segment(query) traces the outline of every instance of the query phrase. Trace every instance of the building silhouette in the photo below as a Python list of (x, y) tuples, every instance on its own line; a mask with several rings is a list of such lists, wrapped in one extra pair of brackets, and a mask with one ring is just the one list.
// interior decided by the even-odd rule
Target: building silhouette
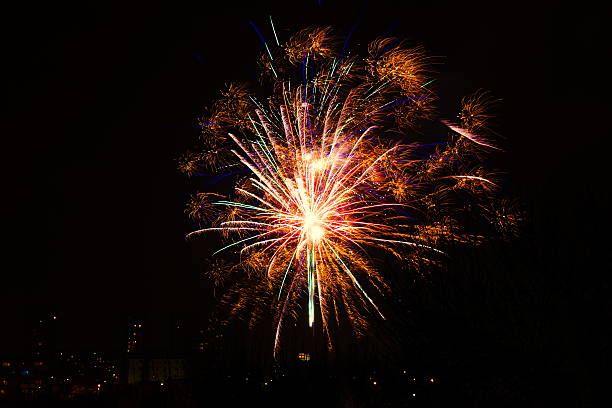
[(190, 341), (189, 330), (184, 324), (184, 320), (172, 315), (159, 315), (152, 319), (145, 316), (133, 316), (128, 319), (126, 353), (124, 368), (123, 382), (127, 384), (136, 384), (150, 382), (157, 383), (162, 385), (169, 382), (187, 379), (187, 358)]

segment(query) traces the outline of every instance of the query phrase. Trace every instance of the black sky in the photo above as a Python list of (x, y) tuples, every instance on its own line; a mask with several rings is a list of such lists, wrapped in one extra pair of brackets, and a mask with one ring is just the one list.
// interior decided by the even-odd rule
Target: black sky
[(550, 280), (551, 288), (538, 287), (571, 316), (544, 315), (575, 331), (586, 327), (602, 340), (597, 324), (580, 326), (579, 321), (609, 318), (610, 306), (607, 296), (610, 258), (606, 243), (609, 227), (608, 125), (610, 108), (606, 86), (606, 10), (569, 8), (543, 4), (467, 4), (456, 2), (325, 1), (200, 3), (114, 2), (47, 3), (9, 12), (4, 58), (10, 73), (3, 78), (9, 104), (4, 132), (4, 216), (7, 242), (3, 261), (0, 312), (4, 332), (0, 345), (4, 351), (23, 350), (30, 312), (55, 309), (64, 319), (66, 345), (109, 348), (117, 347), (125, 314), (135, 312), (207, 310), (207, 286), (201, 277), (202, 266), (186, 244), (183, 236), (193, 227), (182, 211), (193, 185), (176, 170), (176, 158), (196, 140), (198, 115), (227, 81), (256, 81), (255, 58), (263, 47), (248, 21), (253, 21), (271, 41), (268, 16), (272, 15), (281, 38), (294, 29), (310, 25), (334, 25), (341, 36), (355, 29), (350, 43), (357, 47), (380, 35), (396, 35), (423, 46), (437, 58), (437, 88), (450, 112), (464, 95), (483, 87), (503, 100), (497, 118), (505, 153), (496, 165), (505, 174), (507, 190), (522, 199), (531, 216), (523, 255), (529, 259), (535, 250), (545, 261), (525, 268)]

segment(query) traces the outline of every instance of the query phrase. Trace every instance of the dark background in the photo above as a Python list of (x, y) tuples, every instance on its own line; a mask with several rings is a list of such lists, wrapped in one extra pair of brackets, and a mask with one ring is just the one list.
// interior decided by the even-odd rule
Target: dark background
[[(483, 87), (502, 100), (496, 121), (504, 151), (494, 166), (504, 173), (506, 192), (521, 199), (529, 217), (520, 240), (499, 259), (488, 265), (489, 276), (469, 276), (456, 285), (468, 333), (462, 337), (465, 344), (484, 336), (501, 347), (489, 357), (501, 359), (506, 346), (527, 356), (543, 354), (556, 371), (579, 383), (587, 399), (604, 379), (594, 373), (609, 364), (610, 285), (609, 212), (609, 104), (607, 26), (610, 14), (604, 8), (528, 3), (413, 2), (308, 0), (300, 1), (166, 3), (158, 2), (96, 2), (28, 4), (4, 12), (3, 84), (9, 107), (3, 110), (7, 120), (2, 128), (4, 242), (0, 291), (1, 352), (27, 352), (30, 314), (50, 309), (62, 317), (60, 345), (67, 348), (117, 350), (123, 347), (123, 327), (127, 313), (185, 312), (206, 315), (210, 302), (208, 285), (202, 275), (205, 266), (183, 238), (194, 227), (182, 211), (194, 184), (176, 170), (176, 159), (196, 140), (198, 116), (227, 80), (257, 81), (255, 58), (264, 48), (248, 22), (252, 20), (272, 43), (267, 16), (272, 15), (281, 40), (297, 28), (312, 25), (334, 25), (342, 37), (354, 29), (349, 46), (361, 47), (380, 35), (395, 35), (424, 46), (435, 58), (436, 88), (449, 115), (464, 95)], [(451, 315), (449, 327), (428, 332), (433, 344), (446, 343), (457, 323)]]

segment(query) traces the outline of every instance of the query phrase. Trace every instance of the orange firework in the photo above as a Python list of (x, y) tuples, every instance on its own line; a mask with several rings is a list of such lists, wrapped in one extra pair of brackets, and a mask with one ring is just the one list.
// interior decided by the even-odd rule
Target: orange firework
[[(205, 232), (218, 231), (229, 242), (214, 253), (215, 257), (230, 253), (239, 263), (217, 262), (212, 270), (216, 282), (232, 272), (248, 274), (247, 282), (232, 293), (232, 314), (250, 310), (255, 315), (269, 307), (275, 318), (275, 353), (278, 349), (285, 317), (298, 314), (302, 301), (307, 307), (306, 320), (311, 327), (319, 321), (331, 347), (330, 322), (346, 318), (360, 334), (366, 329), (369, 314), (384, 319), (384, 311), (376, 300), (389, 292), (389, 285), (371, 258), (389, 254), (414, 265), (437, 263), (444, 258), (443, 244), (451, 241), (475, 245), (485, 238), (484, 234), (465, 230), (466, 202), (472, 209), (469, 216), (481, 217), (489, 225), (511, 230), (507, 222), (499, 222), (502, 212), (495, 211), (497, 184), (488, 174), (480, 159), (486, 151), (496, 147), (481, 132), (489, 115), (479, 96), (466, 99), (460, 125), (435, 119), (434, 95), (428, 88), (427, 58), (421, 48), (407, 48), (394, 39), (377, 40), (370, 45), (367, 59), (339, 54), (330, 29), (302, 30), (275, 51), (266, 46), (267, 53), (260, 59), (264, 81), (271, 81), (267, 98), (259, 99), (243, 85), (231, 85), (202, 121), (202, 145), (183, 157), (179, 167), (188, 174), (195, 174), (202, 168), (212, 168), (228, 175), (235, 183), (230, 194), (198, 193), (189, 206), (190, 215), (213, 224), (189, 234), (190, 238)], [(438, 139), (428, 143), (418, 140), (416, 129), (427, 125), (437, 130)]]

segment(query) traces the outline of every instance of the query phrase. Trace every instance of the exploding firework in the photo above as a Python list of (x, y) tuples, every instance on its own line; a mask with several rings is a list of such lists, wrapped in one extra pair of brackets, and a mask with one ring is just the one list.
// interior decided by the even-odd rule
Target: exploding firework
[(421, 48), (408, 48), (395, 39), (380, 39), (370, 43), (366, 59), (341, 52), (329, 29), (305, 29), (273, 49), (265, 43), (266, 52), (259, 60), (266, 97), (258, 96), (242, 85), (231, 84), (202, 120), (201, 144), (182, 158), (180, 168), (189, 175), (218, 172), (214, 181), (231, 180), (231, 191), (201, 192), (194, 196), (187, 212), (207, 225), (188, 237), (217, 232), (227, 243), (216, 249), (210, 273), (217, 284), (232, 275), (243, 274), (242, 284), (228, 294), (231, 314), (272, 312), (275, 329), (275, 354), (278, 350), (286, 318), (303, 316), (309, 326), (320, 325), (331, 348), (330, 323), (349, 320), (356, 333), (364, 333), (371, 318), (386, 318), (379, 300), (390, 293), (390, 286), (375, 260), (388, 256), (398, 257), (405, 266), (439, 265), (445, 258), (444, 245), (454, 242), (471, 245), (485, 241), (487, 228), (468, 228), (465, 219), (479, 218), (488, 226), (511, 232), (517, 219), (512, 218), (509, 202), (497, 199), (498, 184), (482, 164), (484, 155), (495, 148), (487, 123), (491, 98), (483, 92), (464, 99), (457, 124), (439, 118), (434, 110), (435, 95), (427, 86), (432, 82), (427, 67), (428, 59)]

